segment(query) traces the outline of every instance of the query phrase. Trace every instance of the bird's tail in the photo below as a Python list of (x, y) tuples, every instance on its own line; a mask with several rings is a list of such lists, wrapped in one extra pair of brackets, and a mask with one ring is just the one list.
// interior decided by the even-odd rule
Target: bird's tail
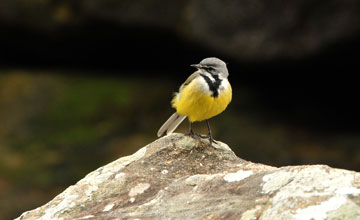
[(167, 134), (165, 135), (171, 134), (180, 124), (187, 116), (183, 116), (176, 113), (174, 113), (161, 127), (157, 133), (158, 137), (162, 136), (165, 132)]

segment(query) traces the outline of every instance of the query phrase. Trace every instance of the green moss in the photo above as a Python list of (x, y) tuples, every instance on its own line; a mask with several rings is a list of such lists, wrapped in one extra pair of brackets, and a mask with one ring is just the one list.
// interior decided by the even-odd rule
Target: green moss
[[(5, 86), (6, 81), (19, 83), (18, 88), (7, 89), (6, 97), (12, 102), (7, 102), (9, 109), (8, 114), (15, 114), (9, 116), (9, 125), (13, 124), (16, 129), (2, 140), (6, 140), (11, 149), (4, 157), (12, 158), (18, 155), (19, 159), (18, 165), (14, 166), (5, 161), (0, 162), (0, 172), (18, 185), (38, 186), (67, 185), (75, 179), (81, 178), (83, 174), (104, 163), (99, 156), (106, 153), (106, 149), (101, 148), (109, 136), (117, 132), (128, 119), (120, 117), (128, 113), (133, 101), (130, 96), (133, 85), (128, 80), (109, 78), (83, 77), (76, 77), (41, 74), (34, 76), (24, 73), (13, 73), (0, 76)], [(16, 112), (10, 110), (11, 105), (15, 109), (23, 109)]]

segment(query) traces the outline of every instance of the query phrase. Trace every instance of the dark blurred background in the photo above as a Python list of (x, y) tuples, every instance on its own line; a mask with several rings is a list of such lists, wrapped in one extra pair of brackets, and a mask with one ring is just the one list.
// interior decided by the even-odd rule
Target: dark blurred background
[[(145, 145), (157, 139), (156, 132), (161, 125), (174, 111), (169, 104), (173, 93), (194, 70), (189, 65), (198, 62), (205, 57), (216, 56), (227, 62), (233, 89), (233, 101), (225, 112), (211, 120), (212, 128), (216, 139), (225, 142), (243, 159), (275, 166), (311, 164), (326, 164), (334, 167), (360, 171), (359, 88), (358, 84), (360, 39), (360, 2), (356, 0), (296, 0), (292, 1), (240, 0), (193, 0), (187, 1), (131, 0), (0, 0), (0, 216), (4, 219), (16, 218), (23, 212), (44, 204), (70, 185), (75, 183), (91, 171), (120, 157), (131, 154)], [(198, 123), (195, 130), (206, 132), (204, 123)], [(187, 123), (183, 123), (177, 132), (187, 132)]]

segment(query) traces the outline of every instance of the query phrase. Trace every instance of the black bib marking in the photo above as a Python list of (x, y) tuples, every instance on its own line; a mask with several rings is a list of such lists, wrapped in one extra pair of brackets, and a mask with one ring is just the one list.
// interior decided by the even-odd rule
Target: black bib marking
[(219, 93), (218, 94), (218, 89), (220, 86), (222, 80), (220, 79), (219, 79), (218, 75), (211, 75), (213, 76), (215, 80), (214, 82), (207, 76), (203, 74), (200, 74), (205, 80), (207, 83), (211, 92), (212, 92), (211, 96), (214, 97), (218, 97)]

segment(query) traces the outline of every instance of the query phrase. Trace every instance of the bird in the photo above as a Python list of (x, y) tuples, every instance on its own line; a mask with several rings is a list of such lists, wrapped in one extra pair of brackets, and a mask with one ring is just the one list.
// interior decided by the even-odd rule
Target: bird
[[(193, 137), (198, 136), (202, 138), (209, 138), (209, 144), (216, 143), (213, 138), (208, 119), (209, 119), (221, 113), (225, 110), (232, 99), (232, 88), (228, 80), (229, 73), (225, 62), (215, 57), (204, 58), (199, 64), (192, 64), (191, 66), (197, 69), (194, 73), (190, 75), (184, 83), (180, 87), (178, 92), (174, 93), (174, 96), (171, 102), (172, 107), (176, 109), (176, 112), (162, 125), (157, 134), (160, 138), (163, 134), (170, 135), (187, 117), (189, 121), (189, 135)], [(197, 134), (193, 131), (192, 124), (195, 122), (200, 122), (205, 120), (208, 128), (208, 135), (205, 136)]]

